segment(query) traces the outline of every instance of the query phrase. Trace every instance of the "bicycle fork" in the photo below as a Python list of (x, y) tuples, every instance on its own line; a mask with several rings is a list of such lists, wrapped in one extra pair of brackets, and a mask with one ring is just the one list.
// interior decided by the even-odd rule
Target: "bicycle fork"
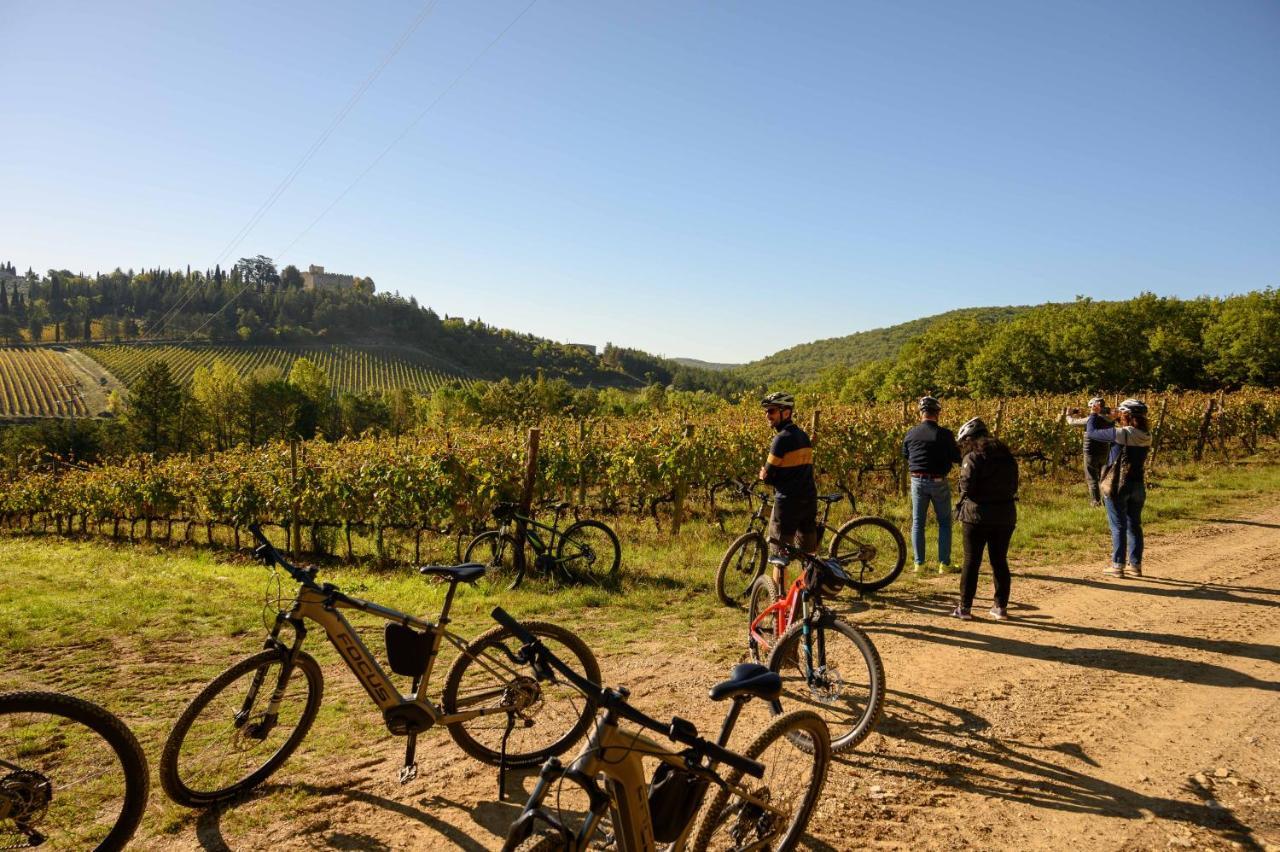
[[(244, 701), (234, 717), (234, 726), (238, 729), (243, 727), (245, 736), (258, 740), (265, 740), (278, 721), (279, 711), (289, 680), (295, 667), (294, 659), (304, 640), (307, 630), (303, 622), (290, 620), (283, 615), (278, 615), (269, 637), (264, 644), (265, 649), (277, 649), (282, 655), (281, 669), (269, 700), (261, 719), (245, 727), (251, 716), (259, 693), (266, 679), (267, 666), (260, 667), (255, 673)], [(278, 638), (282, 627), (287, 621), (293, 629), (295, 637), (292, 647), (288, 649)]]

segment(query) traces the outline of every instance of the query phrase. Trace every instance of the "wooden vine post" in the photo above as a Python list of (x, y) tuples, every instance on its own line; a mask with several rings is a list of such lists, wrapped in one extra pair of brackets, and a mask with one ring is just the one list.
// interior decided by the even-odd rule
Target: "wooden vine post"
[[(537, 459), (540, 440), (540, 430), (537, 426), (528, 429), (526, 466), (523, 481), (518, 513), (522, 519), (530, 516), (537, 471)], [(525, 571), (525, 544), (527, 532), (527, 525), (525, 520), (517, 520), (514, 561), (517, 572)]]
[[(688, 489), (688, 484), (681, 473), (681, 477), (676, 483), (673, 496), (672, 529), (672, 534), (676, 536), (680, 533), (684, 517), (684, 507)], [(684, 423), (681, 443), (686, 443), (690, 440), (694, 432), (694, 424)]]
[(1202, 458), (1204, 446), (1207, 441), (1213, 415), (1216, 409), (1217, 403), (1216, 399), (1210, 398), (1207, 403), (1200, 424), (1194, 454), (1194, 459), (1199, 462)]
[(298, 443), (296, 437), (290, 440), (290, 462), (291, 502), (291, 517), (289, 521), (289, 551), (294, 558), (298, 557), (302, 549), (300, 524), (298, 516), (299, 501), (297, 484), (298, 474), (297, 468), (298, 462)]
[(1146, 465), (1148, 471), (1152, 471), (1156, 453), (1159, 447), (1161, 437), (1163, 433), (1163, 426), (1167, 409), (1167, 397), (1162, 397), (1154, 429), (1152, 433), (1152, 444)]
[(585, 418), (578, 421), (578, 478), (577, 503), (579, 507), (585, 505), (587, 487), (585, 465), (585, 450), (588, 433)]
[(1002, 429), (1006, 400), (1003, 396), (999, 401), (995, 418), (994, 426), (992, 432), (993, 436), (997, 438), (999, 437)]

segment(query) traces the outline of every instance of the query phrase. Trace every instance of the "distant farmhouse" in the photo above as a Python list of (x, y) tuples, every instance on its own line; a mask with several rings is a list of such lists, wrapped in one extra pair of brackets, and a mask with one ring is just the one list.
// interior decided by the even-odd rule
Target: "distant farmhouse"
[(372, 279), (360, 278), (355, 276), (325, 272), (324, 266), (311, 264), (306, 272), (301, 273), (304, 290), (328, 290), (333, 291), (347, 289), (361, 289), (371, 294), (374, 290)]

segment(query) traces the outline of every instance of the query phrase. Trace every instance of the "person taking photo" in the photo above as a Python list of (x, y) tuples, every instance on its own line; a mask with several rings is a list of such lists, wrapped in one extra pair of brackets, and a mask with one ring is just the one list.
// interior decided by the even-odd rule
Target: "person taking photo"
[[(1098, 507), (1102, 505), (1099, 484), (1100, 473), (1106, 462), (1110, 449), (1110, 444), (1090, 439), (1086, 434), (1083, 440), (1083, 460), (1085, 476), (1093, 506)], [(1073, 426), (1084, 426), (1086, 431), (1109, 428), (1115, 424), (1107, 416), (1109, 412), (1102, 397), (1098, 396), (1088, 400), (1088, 416), (1083, 416), (1078, 408), (1067, 408), (1064, 413), (1064, 419), (1067, 424)]]
[(1148, 407), (1141, 401), (1131, 398), (1123, 401), (1117, 408), (1116, 426), (1110, 428), (1086, 429), (1086, 437), (1109, 445), (1108, 465), (1103, 469), (1101, 487), (1112, 537), (1112, 556), (1110, 564), (1103, 572), (1107, 576), (1124, 578), (1127, 554), (1129, 572), (1136, 577), (1143, 577), (1142, 564), (1144, 545), (1142, 523), (1142, 513), (1145, 502), (1145, 464), (1152, 442), (1147, 419)]

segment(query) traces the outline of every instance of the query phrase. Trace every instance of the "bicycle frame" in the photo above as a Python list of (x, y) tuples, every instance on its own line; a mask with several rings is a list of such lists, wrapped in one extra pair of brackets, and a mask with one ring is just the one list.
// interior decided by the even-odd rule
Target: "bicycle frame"
[[(551, 824), (566, 835), (566, 852), (586, 851), (607, 810), (610, 814), (616, 848), (622, 852), (653, 852), (656, 848), (652, 818), (648, 804), (648, 780), (643, 763), (645, 757), (655, 758), (678, 769), (689, 771), (709, 782), (702, 796), (710, 792), (710, 784), (726, 787), (735, 795), (766, 811), (785, 816), (785, 812), (776, 805), (753, 794), (741, 786), (727, 782), (714, 771), (715, 763), (704, 766), (690, 766), (684, 753), (675, 751), (641, 734), (621, 731), (617, 720), (607, 711), (600, 714), (596, 726), (578, 757), (567, 769), (557, 760), (548, 761), (543, 767), (523, 814), (550, 821), (541, 805), (555, 783), (562, 779), (578, 784), (586, 792), (590, 805), (580, 828), (575, 832), (558, 821)], [(697, 822), (695, 807), (694, 814), (676, 841), (664, 848), (677, 852), (684, 849)], [(596, 779), (602, 775), (607, 791), (601, 789)]]
[[(441, 644), (446, 639), (463, 654), (467, 654), (467, 642), (446, 628), (455, 585), (450, 585), (439, 619), (434, 623), (324, 587), (315, 588), (303, 586), (289, 611), (278, 613), (267, 643), (267, 647), (278, 647), (287, 654), (266, 712), (271, 719), (276, 715), (293, 669), (293, 661), (308, 633), (305, 621), (310, 620), (320, 626), (340, 656), (388, 721), (388, 714), (407, 706), (423, 727), (465, 721), (480, 716), (508, 712), (509, 708), (501, 706), (446, 714), (425, 696)], [(352, 609), (431, 634), (430, 648), (423, 674), (417, 681), (417, 692), (410, 696), (403, 696), (342, 613), (342, 609)], [(256, 673), (243, 707), (252, 707), (265, 675), (265, 668)], [(294, 641), (288, 646), (278, 638), (286, 623), (294, 630)], [(467, 697), (469, 702), (482, 701), (502, 693), (501, 687), (491, 691)]]
[(752, 639), (756, 641), (762, 650), (761, 655), (766, 656), (771, 648), (759, 632), (759, 627), (768, 619), (773, 618), (775, 626), (774, 640), (781, 637), (798, 616), (806, 620), (811, 612), (809, 591), (804, 583), (803, 571), (789, 588), (787, 595), (775, 601), (758, 615), (749, 625), (749, 632)]

